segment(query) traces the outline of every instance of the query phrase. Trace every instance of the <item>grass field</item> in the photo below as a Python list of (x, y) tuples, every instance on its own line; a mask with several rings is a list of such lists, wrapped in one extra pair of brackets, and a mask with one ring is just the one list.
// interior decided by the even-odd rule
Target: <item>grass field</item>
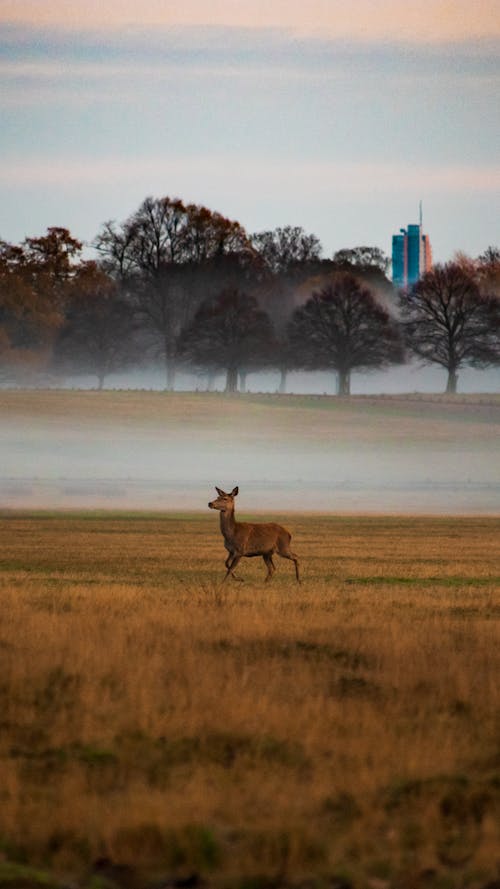
[(294, 547), (300, 555), (304, 583), (295, 585), (292, 564), (280, 560), (274, 582), (265, 586), (262, 560), (244, 560), (240, 572), (247, 582), (222, 585), (224, 552), (216, 515), (208, 514), (45, 513), (1, 512), (0, 737), (0, 887), (71, 886), (92, 889), (183, 885), (254, 889), (289, 886), (327, 889), (481, 889), (497, 880), (500, 863), (500, 603), (499, 518), (276, 516), (292, 530)]

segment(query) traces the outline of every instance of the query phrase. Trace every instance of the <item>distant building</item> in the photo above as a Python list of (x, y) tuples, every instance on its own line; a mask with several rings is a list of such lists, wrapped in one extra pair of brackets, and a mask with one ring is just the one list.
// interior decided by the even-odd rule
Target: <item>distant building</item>
[(408, 241), (405, 229), (401, 229), (399, 234), (393, 235), (392, 242), (392, 279), (395, 286), (400, 287), (405, 287), (408, 279)]
[(422, 226), (422, 214), (420, 209), (420, 224), (409, 224), (406, 229), (400, 229), (400, 233), (392, 236), (392, 277), (393, 283), (396, 287), (406, 289), (416, 283), (423, 274), (432, 268), (432, 253), (429, 236), (423, 233)]

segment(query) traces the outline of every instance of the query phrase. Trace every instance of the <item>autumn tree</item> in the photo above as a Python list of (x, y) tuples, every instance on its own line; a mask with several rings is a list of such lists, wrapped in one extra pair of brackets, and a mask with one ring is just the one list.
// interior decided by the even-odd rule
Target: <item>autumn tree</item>
[(255, 298), (235, 289), (229, 289), (222, 292), (217, 299), (204, 302), (197, 311), (191, 323), (185, 330), (180, 340), (180, 351), (184, 359), (194, 366), (215, 371), (226, 371), (226, 392), (236, 392), (238, 384), (238, 375), (261, 367), (271, 360), (274, 341), (273, 328), (268, 315), (260, 309)]
[(101, 256), (103, 268), (115, 276), (133, 298), (137, 312), (144, 326), (150, 331), (152, 344), (162, 356), (165, 364), (167, 389), (174, 387), (177, 358), (177, 343), (181, 330), (188, 324), (201, 300), (207, 296), (206, 290), (201, 297), (198, 288), (194, 287), (195, 272), (209, 263), (234, 254), (249, 253), (250, 246), (246, 233), (240, 224), (200, 205), (190, 204), (186, 205), (178, 198), (158, 198), (147, 197), (136, 211), (120, 227), (113, 223), (106, 223), (94, 243)]
[(403, 352), (398, 325), (385, 308), (380, 305), (369, 288), (351, 274), (339, 272), (334, 274), (328, 283), (314, 293), (306, 303), (294, 312), (288, 328), (290, 344), (298, 366), (308, 369), (332, 369), (338, 374), (338, 394), (344, 396), (350, 394), (350, 377), (353, 370), (368, 370), (385, 367), (403, 361)]
[(60, 227), (49, 227), (45, 236), (26, 238), (23, 245), (26, 260), (30, 267), (38, 270), (49, 276), (54, 285), (63, 286), (77, 273), (81, 251), (83, 246), (82, 242), (72, 236), (68, 229)]
[(412, 352), (426, 364), (438, 364), (447, 370), (446, 392), (454, 394), (457, 390), (458, 371), (462, 366), (485, 367), (499, 362), (500, 353), (500, 301), (498, 296), (486, 291), (480, 284), (473, 270), (462, 263), (450, 263), (443, 265), (437, 265), (419, 280), (408, 294), (401, 297), (401, 311), (406, 341)]
[(41, 369), (47, 364), (56, 332), (63, 322), (72, 282), (80, 267), (80, 254), (83, 244), (73, 237), (66, 228), (54, 227), (48, 229), (46, 235), (36, 238), (26, 238), (19, 246), (0, 241), (0, 324), (3, 342), (9, 346), (3, 350), (4, 360), (7, 355), (19, 367), (25, 366)]
[(480, 255), (476, 261), (476, 272), (478, 285), (481, 293), (486, 295), (500, 297), (500, 248), (489, 246), (485, 252)]

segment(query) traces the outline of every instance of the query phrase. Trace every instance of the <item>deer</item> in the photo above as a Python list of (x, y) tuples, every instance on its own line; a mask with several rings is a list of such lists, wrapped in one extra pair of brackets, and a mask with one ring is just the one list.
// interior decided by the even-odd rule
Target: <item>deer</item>
[(270, 581), (276, 569), (272, 557), (275, 553), (294, 562), (296, 579), (300, 583), (298, 556), (290, 550), (291, 536), (288, 530), (276, 523), (264, 523), (236, 522), (234, 501), (239, 492), (238, 486), (234, 487), (230, 494), (215, 486), (218, 496), (215, 500), (208, 503), (208, 508), (220, 511), (220, 526), (228, 556), (225, 562), (226, 572), (223, 582), (230, 576), (236, 580), (243, 580), (234, 574), (234, 570), (240, 561), (242, 557), (251, 557), (262, 556), (267, 569), (266, 582)]

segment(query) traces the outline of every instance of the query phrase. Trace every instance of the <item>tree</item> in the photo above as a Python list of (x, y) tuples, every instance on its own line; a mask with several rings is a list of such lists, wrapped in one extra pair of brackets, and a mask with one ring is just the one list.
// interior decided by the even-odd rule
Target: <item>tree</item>
[(294, 312), (288, 328), (291, 347), (295, 353), (297, 366), (312, 369), (334, 369), (338, 375), (338, 393), (343, 396), (350, 394), (350, 377), (352, 370), (367, 370), (383, 367), (403, 361), (403, 352), (398, 325), (378, 302), (370, 290), (352, 274), (339, 272), (332, 276), (330, 282), (312, 296), (305, 304)]
[(353, 248), (344, 248), (334, 253), (333, 258), (333, 263), (340, 268), (349, 269), (354, 268), (367, 270), (377, 268), (385, 274), (389, 266), (389, 259), (380, 248), (368, 246), (360, 246)]
[(287, 227), (255, 233), (250, 237), (254, 249), (269, 271), (275, 275), (290, 272), (294, 266), (306, 264), (320, 259), (323, 247), (315, 234), (306, 234), (301, 227), (285, 226)]
[(228, 219), (221, 214), (210, 210), (202, 205), (190, 204), (186, 208), (186, 224), (184, 244), (184, 262), (199, 264), (225, 256), (242, 253), (250, 253), (250, 244), (247, 234), (239, 222)]
[(98, 388), (102, 389), (106, 375), (135, 363), (139, 356), (138, 344), (134, 338), (134, 318), (132, 306), (120, 296), (116, 283), (93, 263), (89, 262), (85, 265), (74, 285), (72, 300), (54, 346), (54, 365), (76, 374), (83, 373), (96, 374), (98, 381)]
[(191, 323), (185, 330), (180, 340), (180, 352), (186, 361), (196, 366), (213, 371), (222, 370), (226, 371), (226, 392), (236, 392), (238, 383), (238, 374), (261, 367), (270, 360), (274, 343), (273, 328), (268, 315), (259, 308), (256, 299), (236, 289), (227, 289), (220, 294), (217, 299), (204, 302), (197, 311)]
[(476, 260), (476, 272), (478, 285), (481, 293), (485, 294), (494, 295), (500, 298), (500, 249), (495, 247), (490, 247)]
[(316, 235), (306, 233), (301, 226), (286, 226), (253, 234), (252, 243), (257, 261), (258, 283), (256, 294), (260, 304), (270, 316), (276, 333), (276, 342), (273, 350), (274, 358), (274, 365), (280, 372), (279, 392), (284, 393), (286, 389), (287, 371), (294, 367), (294, 360), (290, 355), (286, 328), (292, 313), (297, 304), (296, 297), (298, 289), (303, 282), (322, 267), (322, 244)]
[(450, 263), (436, 266), (418, 281), (408, 295), (401, 297), (401, 310), (406, 340), (409, 347), (425, 364), (435, 363), (445, 368), (448, 374), (446, 392), (454, 394), (457, 390), (458, 371), (461, 366), (485, 367), (498, 362), (500, 357), (500, 302), (497, 296), (482, 290), (472, 271), (462, 264)]
[(500, 248), (492, 245), (491, 245), (478, 257), (478, 261), (481, 265), (486, 266), (500, 265)]
[[(193, 269), (230, 255), (250, 253), (250, 243), (244, 230), (240, 224), (202, 206), (193, 204), (185, 205), (180, 199), (167, 197), (161, 198), (146, 198), (135, 213), (120, 226), (108, 221), (94, 242), (102, 258), (103, 268), (119, 279), (133, 299), (142, 324), (149, 330), (153, 347), (161, 354), (165, 363), (168, 390), (174, 387), (177, 358), (177, 342), (181, 331), (191, 319), (200, 301), (199, 290), (193, 287)], [(205, 289), (202, 299), (208, 295)]]
[(83, 245), (66, 229), (53, 227), (47, 230), (47, 234), (38, 238), (27, 238), (19, 246), (0, 241), (0, 324), (4, 345), (3, 360), (20, 369), (25, 365), (31, 369), (41, 369), (48, 363), (54, 338), (63, 321), (72, 283), (80, 268), (79, 255)]
[(79, 259), (83, 244), (71, 235), (68, 229), (60, 227), (48, 227), (46, 235), (36, 238), (26, 238), (24, 242), (24, 250), (27, 261), (32, 268), (38, 268), (50, 277), (54, 285), (61, 286), (68, 282), (78, 270), (78, 263), (75, 263), (75, 259)]

